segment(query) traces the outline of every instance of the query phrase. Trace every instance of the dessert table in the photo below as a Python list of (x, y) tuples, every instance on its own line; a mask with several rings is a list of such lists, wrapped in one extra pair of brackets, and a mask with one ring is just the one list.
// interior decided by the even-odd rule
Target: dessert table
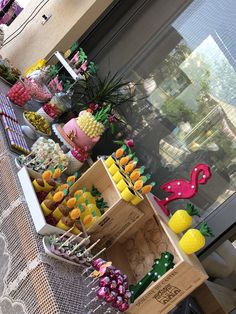
[[(62, 313), (78, 313), (82, 314), (87, 312), (84, 308), (87, 293), (81, 274), (82, 268), (52, 259), (45, 254), (42, 243), (42, 237), (37, 234), (21, 189), (14, 160), (16, 155), (10, 151), (2, 126), (0, 124), (0, 231), (0, 313), (5, 314), (41, 313), (45, 314)], [(14, 105), (14, 109), (19, 120), (21, 123), (22, 109)], [(0, 82), (0, 86), (1, 92), (6, 93), (8, 87)], [(28, 145), (33, 144), (27, 139)]]

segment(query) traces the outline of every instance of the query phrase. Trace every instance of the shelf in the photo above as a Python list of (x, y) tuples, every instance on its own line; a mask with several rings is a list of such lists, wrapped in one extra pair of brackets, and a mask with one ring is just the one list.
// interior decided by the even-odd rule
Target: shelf
[(83, 76), (80, 74), (76, 74), (74, 70), (72, 68), (64, 58), (60, 52), (58, 51), (57, 51), (48, 59), (50, 60), (54, 55), (63, 66), (75, 81), (81, 79), (83, 79)]

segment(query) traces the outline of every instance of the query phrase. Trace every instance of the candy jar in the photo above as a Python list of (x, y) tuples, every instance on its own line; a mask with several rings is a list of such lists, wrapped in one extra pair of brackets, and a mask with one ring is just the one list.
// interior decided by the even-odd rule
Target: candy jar
[(30, 95), (35, 101), (42, 102), (46, 102), (50, 100), (52, 98), (52, 94), (51, 93), (45, 84), (44, 84), (42, 80), (38, 79), (37, 80), (32, 78), (33, 77), (26, 77), (24, 80), (24, 84), (25, 86), (28, 90)]
[(67, 93), (59, 93), (55, 94), (49, 102), (43, 105), (42, 109), (41, 107), (41, 111), (43, 110), (46, 115), (53, 121), (62, 115), (62, 114), (71, 109), (71, 98), (72, 94), (69, 90)]
[(14, 84), (8, 92), (7, 95), (12, 102), (21, 107), (23, 107), (31, 98), (30, 94), (29, 93), (29, 89), (26, 87), (21, 79), (19, 79), (17, 83)]

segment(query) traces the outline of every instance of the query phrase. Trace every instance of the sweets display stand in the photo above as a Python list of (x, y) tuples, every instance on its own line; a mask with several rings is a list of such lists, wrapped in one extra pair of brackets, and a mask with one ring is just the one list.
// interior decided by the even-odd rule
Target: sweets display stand
[(55, 134), (58, 138), (67, 148), (71, 150), (74, 149), (75, 145), (73, 141), (70, 140), (60, 124), (53, 124), (52, 127), (52, 129)]
[(122, 235), (130, 229), (142, 218), (143, 214), (141, 210), (129, 203), (124, 201), (121, 197), (119, 192), (108, 171), (104, 162), (101, 158), (91, 166), (74, 184), (71, 188), (71, 196), (77, 190), (86, 187), (87, 191), (91, 189), (93, 184), (101, 192), (104, 199), (108, 204), (109, 208), (105, 212), (95, 224), (87, 230), (88, 234), (91, 234), (91, 240), (95, 242), (96, 240), (101, 239), (97, 247), (108, 247), (115, 243)]
[(135, 284), (148, 273), (152, 266), (154, 259), (160, 256), (163, 251), (167, 251), (173, 254), (175, 266), (159, 279), (151, 284), (148, 288), (130, 307), (127, 313), (134, 314), (141, 314), (146, 313), (150, 314), (163, 313), (167, 313), (171, 310), (182, 300), (207, 279), (207, 275), (195, 255), (188, 256), (183, 253), (178, 246), (178, 236), (173, 233), (168, 227), (162, 212), (159, 206), (153, 202), (152, 194), (137, 206), (144, 214), (140, 220), (130, 229), (121, 235), (118, 241), (109, 248), (106, 252), (107, 260), (112, 260), (114, 265), (129, 276), (129, 284)]

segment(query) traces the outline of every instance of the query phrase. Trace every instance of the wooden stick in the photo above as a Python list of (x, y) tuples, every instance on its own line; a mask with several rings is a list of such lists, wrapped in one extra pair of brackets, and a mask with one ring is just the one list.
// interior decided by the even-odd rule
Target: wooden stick
[(95, 259), (96, 258), (106, 250), (106, 248), (104, 248), (101, 250), (95, 255), (90, 259), (89, 258), (89, 262)]
[(97, 241), (84, 251), (81, 255), (81, 257), (82, 257), (94, 247), (99, 243), (101, 239), (98, 239)]
[(62, 243), (58, 249), (60, 250), (63, 246), (67, 246), (65, 245), (69, 244), (69, 242), (76, 236), (72, 235), (63, 243)]
[(62, 238), (66, 236), (72, 231), (72, 230), (74, 227), (73, 225), (72, 227), (58, 238), (58, 240), (64, 239)]
[(69, 252), (69, 256), (70, 255), (78, 248), (83, 245), (86, 241), (90, 239), (90, 236), (88, 236), (88, 237), (82, 240), (79, 244), (75, 246), (71, 252)]

